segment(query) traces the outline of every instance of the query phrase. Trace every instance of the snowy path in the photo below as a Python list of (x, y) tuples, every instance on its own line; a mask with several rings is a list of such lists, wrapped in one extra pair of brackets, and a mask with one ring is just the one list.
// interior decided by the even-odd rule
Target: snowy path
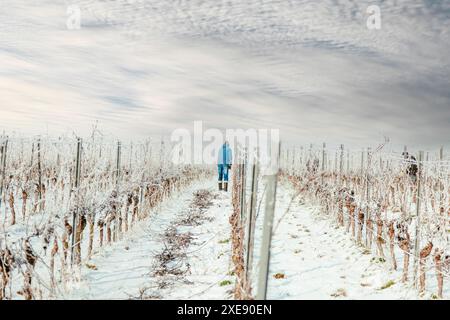
[[(343, 230), (335, 228), (329, 220), (319, 216), (315, 208), (310, 207), (303, 203), (300, 197), (296, 197), (287, 211), (290, 202), (293, 197), (293, 190), (282, 183), (279, 187), (274, 225), (276, 229), (273, 236), (268, 297), (272, 299), (332, 299), (336, 298), (359, 299), (397, 299), (416, 298), (415, 290), (400, 283), (401, 273), (390, 270), (389, 262), (381, 263), (371, 254), (355, 244)], [(284, 274), (285, 279), (274, 279), (277, 273)], [(389, 288), (382, 289), (383, 285)], [(283, 215), (281, 222), (277, 225)]]
[[(231, 210), (231, 194), (217, 193), (214, 181), (195, 184), (166, 201), (151, 217), (137, 226), (130, 236), (96, 254), (89, 263), (97, 270), (82, 266), (82, 280), (66, 299), (123, 299), (132, 298), (175, 299), (231, 299), (234, 279), (230, 274), (232, 267), (230, 259), (230, 228), (228, 220)], [(349, 235), (333, 226), (329, 220), (320, 215), (318, 209), (307, 205), (289, 186), (281, 183), (278, 189), (271, 254), (268, 294), (268, 299), (417, 299), (416, 290), (409, 285), (404, 285), (400, 282), (401, 270), (391, 270), (389, 261), (383, 263), (366, 250), (353, 242)], [(194, 197), (192, 193), (201, 189), (211, 190), (214, 195), (211, 206), (206, 210), (201, 224), (192, 226), (177, 226), (178, 234), (190, 233), (193, 240), (185, 250), (186, 257), (174, 263), (183, 270), (189, 269), (188, 273), (178, 276), (171, 275), (155, 276), (155, 258), (164, 250), (164, 234), (174, 222), (185, 216)], [(255, 245), (255, 261), (258, 261), (262, 215), (258, 218)], [(435, 282), (430, 278), (429, 283)], [(278, 273), (281, 277), (275, 278)]]
[[(73, 299), (118, 299), (137, 298), (142, 294), (145, 298), (168, 299), (186, 299), (193, 298), (200, 299), (207, 298), (228, 299), (231, 285), (219, 285), (223, 280), (233, 281), (232, 277), (228, 275), (230, 267), (230, 256), (228, 212), (230, 208), (230, 194), (218, 194), (215, 183), (208, 181), (201, 183), (197, 183), (169, 199), (146, 221), (142, 221), (128, 237), (104, 249), (92, 258), (90, 262), (91, 268), (83, 266), (81, 274), (82, 281), (72, 291), (66, 298)], [(186, 249), (187, 258), (183, 263), (190, 266), (190, 272), (174, 281), (166, 281), (152, 274), (154, 270), (155, 255), (159, 254), (164, 248), (163, 234), (173, 222), (184, 215), (193, 199), (193, 193), (201, 189), (211, 190), (217, 196), (205, 214), (210, 220), (196, 226), (183, 226), (181, 232), (190, 232), (193, 239), (190, 245)]]

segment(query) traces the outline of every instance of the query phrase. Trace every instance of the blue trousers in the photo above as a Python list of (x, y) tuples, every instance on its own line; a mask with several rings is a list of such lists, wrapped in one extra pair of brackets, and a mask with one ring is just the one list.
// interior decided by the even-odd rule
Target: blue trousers
[(219, 177), (218, 181), (220, 182), (223, 181), (228, 182), (229, 178), (229, 170), (228, 165), (219, 164), (218, 167), (218, 171)]

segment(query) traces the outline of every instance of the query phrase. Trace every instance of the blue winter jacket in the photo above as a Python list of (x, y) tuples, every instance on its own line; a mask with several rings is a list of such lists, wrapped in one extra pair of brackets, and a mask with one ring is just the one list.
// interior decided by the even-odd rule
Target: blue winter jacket
[(225, 144), (219, 149), (218, 156), (218, 165), (224, 165), (222, 164), (231, 165), (232, 163), (232, 151), (229, 145)]

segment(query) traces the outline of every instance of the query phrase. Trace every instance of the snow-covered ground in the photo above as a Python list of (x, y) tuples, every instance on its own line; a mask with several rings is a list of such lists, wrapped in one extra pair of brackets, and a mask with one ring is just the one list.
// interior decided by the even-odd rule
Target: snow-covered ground
[[(202, 181), (193, 185), (170, 198), (148, 219), (135, 226), (135, 230), (124, 239), (100, 250), (81, 270), (81, 282), (76, 285), (68, 295), (60, 298), (77, 299), (132, 299), (141, 297), (145, 298), (168, 299), (227, 299), (231, 297), (228, 291), (232, 288), (233, 278), (230, 274), (231, 267), (230, 260), (230, 247), (229, 240), (230, 230), (228, 219), (231, 209), (230, 194), (218, 193), (216, 183)], [(185, 249), (186, 259), (176, 262), (182, 264), (181, 268), (189, 266), (190, 272), (175, 279), (169, 276), (161, 277), (153, 275), (156, 256), (164, 249), (164, 233), (175, 220), (185, 217), (193, 197), (193, 193), (202, 189), (210, 190), (215, 196), (212, 204), (205, 213), (205, 217), (211, 220), (203, 220), (200, 225), (177, 227), (179, 233), (190, 232), (193, 239), (189, 246)]]
[[(134, 230), (122, 240), (102, 249), (81, 270), (81, 281), (74, 286), (69, 294), (59, 297), (69, 299), (136, 299), (140, 298), (163, 299), (232, 299), (234, 276), (230, 273), (233, 267), (230, 258), (230, 227), (228, 219), (231, 212), (231, 193), (219, 193), (213, 180), (196, 183), (167, 200), (150, 218), (135, 226)], [(288, 184), (280, 183), (278, 188), (271, 253), (268, 290), (268, 299), (418, 299), (417, 290), (410, 284), (401, 283), (402, 270), (393, 271), (388, 260), (382, 261), (364, 248), (358, 245), (341, 229), (334, 226), (317, 207), (309, 205)], [(195, 192), (202, 189), (210, 190), (214, 195), (211, 206), (205, 211), (205, 219), (198, 225), (177, 227), (177, 232), (182, 233), (190, 232), (194, 240), (185, 249), (186, 257), (175, 263), (181, 268), (190, 271), (179, 276), (168, 275), (160, 276), (155, 275), (155, 260), (165, 247), (164, 234), (173, 223), (185, 217)], [(259, 246), (261, 241), (262, 211), (258, 216), (255, 244), (255, 263), (252, 282), (256, 279), (258, 268)], [(435, 277), (429, 277), (426, 298), (429, 298), (435, 288)], [(444, 296), (450, 294), (447, 283)], [(253, 294), (257, 289), (255, 281)]]
[[(274, 223), (274, 233), (272, 241), (268, 298), (275, 299), (418, 299), (417, 290), (409, 284), (401, 284), (401, 268), (395, 272), (390, 266), (388, 257), (386, 262), (382, 262), (363, 247), (357, 245), (343, 229), (337, 228), (315, 207), (309, 205), (287, 185), (281, 184), (278, 190), (277, 204)], [(430, 273), (427, 279), (427, 290), (436, 289), (436, 278)], [(450, 292), (447, 279), (447, 283), (444, 282), (444, 297), (448, 297)], [(284, 275), (284, 279), (278, 279), (274, 277), (278, 273)], [(401, 265), (401, 256), (397, 255), (398, 264)], [(430, 298), (431, 292), (427, 291), (425, 298)]]

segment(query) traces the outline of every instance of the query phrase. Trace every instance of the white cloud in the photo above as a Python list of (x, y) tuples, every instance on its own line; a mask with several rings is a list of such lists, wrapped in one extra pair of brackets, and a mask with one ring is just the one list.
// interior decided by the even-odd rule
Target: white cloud
[[(67, 31), (65, 24), (67, 17), (65, 4), (47, 1), (3, 0), (0, 15), (0, 125), (7, 129), (38, 132), (47, 128), (56, 131), (71, 129), (78, 132), (89, 130), (94, 120), (100, 120), (105, 131), (121, 136), (132, 137), (168, 132), (177, 127), (191, 127), (194, 120), (203, 120), (211, 127), (280, 127), (284, 138), (301, 142), (320, 140), (358, 144), (371, 143), (386, 134), (400, 143), (431, 145), (449, 144), (450, 98), (448, 91), (450, 83), (450, 1), (369, 1), (326, 0), (318, 1), (295, 0), (285, 1), (248, 0), (212, 1), (114, 1), (66, 1), (67, 5), (78, 4), (83, 12), (80, 30)], [(366, 26), (366, 7), (371, 4), (380, 5), (383, 21), (381, 30), (368, 30)]]

